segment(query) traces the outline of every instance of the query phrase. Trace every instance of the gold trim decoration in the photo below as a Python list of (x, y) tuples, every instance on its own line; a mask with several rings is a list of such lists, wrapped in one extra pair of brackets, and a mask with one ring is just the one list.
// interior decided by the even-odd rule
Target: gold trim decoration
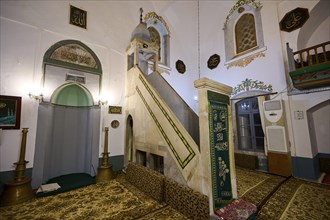
[(243, 91), (257, 90), (261, 90), (271, 92), (273, 91), (272, 85), (270, 84), (268, 85), (263, 82), (258, 80), (254, 80), (246, 78), (242, 83), (237, 85), (233, 90), (232, 95), (235, 95)]
[(258, 53), (254, 55), (248, 57), (234, 62), (228, 65), (227, 68), (228, 69), (234, 66), (245, 67), (249, 64), (256, 58), (260, 57), (264, 57), (267, 56), (263, 53)]
[(231, 17), (234, 13), (236, 10), (240, 10), (240, 11), (243, 9), (240, 9), (241, 6), (250, 4), (251, 5), (256, 9), (262, 8), (262, 6), (263, 6), (261, 2), (255, 2), (255, 0), (237, 0), (236, 4), (233, 6), (229, 12), (229, 13), (226, 18), (224, 25), (225, 28), (227, 24)]
[(169, 36), (170, 34), (170, 30), (166, 22), (162, 17), (158, 15), (154, 12), (150, 12), (146, 14), (144, 18), (145, 21), (149, 21), (147, 20), (154, 18), (159, 20), (165, 27), (168, 33)]

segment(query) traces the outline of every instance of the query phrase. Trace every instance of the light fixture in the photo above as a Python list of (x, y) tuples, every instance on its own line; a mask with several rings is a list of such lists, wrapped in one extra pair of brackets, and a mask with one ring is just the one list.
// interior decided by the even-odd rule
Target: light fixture
[(42, 94), (38, 95), (35, 95), (31, 93), (28, 94), (31, 99), (34, 99), (39, 101), (40, 103), (43, 99), (43, 95)]
[(99, 100), (99, 106), (104, 106), (108, 104), (108, 101), (106, 99), (105, 101)]
[(194, 101), (198, 102), (198, 96), (196, 96), (198, 95), (194, 96), (193, 100), (194, 98)]
[(242, 111), (243, 110), (248, 110), (250, 107), (251, 106), (247, 103), (245, 102), (241, 104)]

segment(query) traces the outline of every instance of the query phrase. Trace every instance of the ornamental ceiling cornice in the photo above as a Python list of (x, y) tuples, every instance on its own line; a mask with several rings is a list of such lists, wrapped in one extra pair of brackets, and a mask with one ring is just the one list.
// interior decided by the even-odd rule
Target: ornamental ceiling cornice
[(148, 21), (150, 19), (154, 18), (160, 20), (165, 27), (168, 33), (169, 36), (170, 34), (170, 30), (166, 22), (162, 17), (158, 15), (154, 12), (150, 12), (146, 14), (144, 18), (144, 21)]

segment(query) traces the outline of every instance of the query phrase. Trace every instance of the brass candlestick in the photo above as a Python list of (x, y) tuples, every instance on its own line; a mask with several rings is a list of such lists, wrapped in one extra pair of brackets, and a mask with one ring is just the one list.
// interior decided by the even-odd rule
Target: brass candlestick
[(22, 139), (20, 153), (19, 161), (13, 164), (15, 164), (16, 165), (15, 174), (14, 180), (5, 183), (5, 187), (3, 193), (0, 198), (0, 206), (4, 206), (17, 204), (28, 200), (34, 197), (34, 192), (31, 186), (31, 178), (25, 176), (26, 165), (29, 161), (25, 161), (26, 143), (28, 128), (23, 128), (22, 131)]
[(102, 162), (101, 166), (98, 167), (98, 173), (96, 177), (96, 180), (97, 182), (108, 181), (114, 178), (114, 177), (111, 164), (109, 164), (109, 160), (108, 143), (108, 134), (109, 128), (107, 127), (105, 127), (104, 147), (104, 152), (102, 153), (103, 157), (102, 158)]

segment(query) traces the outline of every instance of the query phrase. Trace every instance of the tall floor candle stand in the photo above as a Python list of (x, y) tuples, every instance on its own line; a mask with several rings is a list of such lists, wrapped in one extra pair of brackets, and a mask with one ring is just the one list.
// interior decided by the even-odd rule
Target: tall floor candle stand
[(28, 130), (28, 128), (23, 128), (22, 131), (22, 139), (20, 153), (19, 161), (17, 163), (13, 163), (16, 165), (15, 174), (14, 180), (6, 182), (5, 185), (3, 193), (0, 198), (0, 206), (6, 206), (18, 204), (24, 202), (33, 198), (35, 194), (31, 186), (31, 178), (25, 176), (26, 164), (29, 162), (25, 160), (26, 142)]
[(104, 152), (101, 154), (103, 154), (102, 163), (98, 168), (98, 173), (96, 177), (96, 181), (99, 182), (108, 181), (114, 178), (114, 177), (111, 164), (109, 164), (109, 160), (108, 143), (108, 134), (109, 128), (107, 127), (105, 127), (105, 131), (104, 148)]

